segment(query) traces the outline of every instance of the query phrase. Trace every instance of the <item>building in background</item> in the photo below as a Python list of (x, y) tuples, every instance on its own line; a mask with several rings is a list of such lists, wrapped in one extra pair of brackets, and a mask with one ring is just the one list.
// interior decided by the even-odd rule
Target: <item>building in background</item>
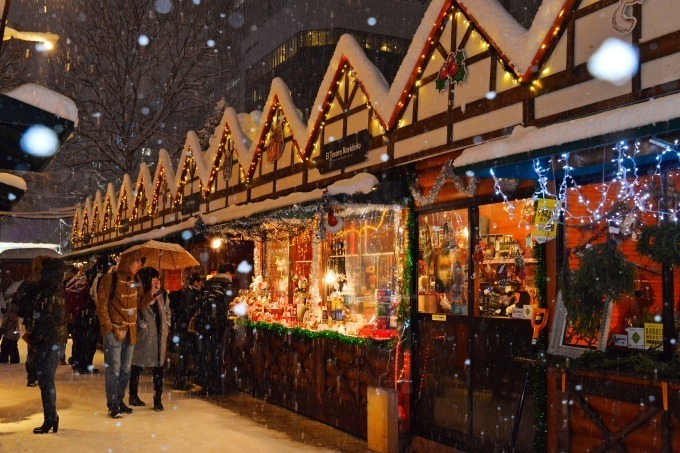
[(254, 1), (236, 0), (229, 16), (229, 22), (235, 35), (235, 42), (240, 43), (240, 55), (225, 94), (227, 101), (238, 111), (248, 112), (262, 109), (269, 93), (272, 78), (281, 77), (291, 90), (294, 102), (306, 119), (340, 36), (347, 33), (352, 34), (364, 49), (367, 55), (391, 84), (430, 0), (349, 0), (342, 2), (310, 2), (306, 0), (274, 0)]

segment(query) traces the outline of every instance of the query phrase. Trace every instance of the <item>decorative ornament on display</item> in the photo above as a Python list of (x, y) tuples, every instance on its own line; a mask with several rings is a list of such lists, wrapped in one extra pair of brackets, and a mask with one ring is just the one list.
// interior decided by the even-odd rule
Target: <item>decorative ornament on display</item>
[(465, 55), (463, 50), (458, 50), (449, 54), (446, 60), (439, 69), (438, 76), (436, 82), (436, 88), (440, 93), (445, 87), (448, 82), (451, 86), (462, 83), (467, 73), (465, 66)]
[(472, 258), (474, 262), (480, 264), (484, 262), (484, 254), (483, 249), (484, 243), (480, 240), (479, 243), (475, 245), (475, 247), (474, 251), (472, 255)]
[(636, 228), (637, 224), (637, 220), (634, 213), (628, 213), (623, 219), (620, 226), (620, 234), (624, 236), (629, 236), (633, 233)]
[(283, 127), (283, 123), (281, 123), (273, 130), (270, 141), (267, 147), (267, 158), (270, 163), (273, 163), (282, 155), (284, 147)]
[(477, 180), (473, 177), (469, 177), (469, 183), (465, 184), (462, 177), (454, 174), (453, 168), (453, 159), (446, 162), (427, 196), (421, 194), (418, 188), (417, 179), (413, 181), (410, 186), (410, 192), (416, 202), (422, 206), (427, 206), (434, 203), (447, 180), (452, 181), (457, 192), (462, 193), (470, 197), (474, 196), (477, 188)]
[(199, 235), (205, 232), (206, 228), (206, 225), (204, 221), (199, 217), (195, 223), (193, 228), (196, 235)]
[(335, 215), (332, 207), (328, 207), (328, 214), (326, 219), (324, 223), (325, 230), (329, 233), (333, 234), (337, 233), (343, 229), (344, 225), (344, 219)]
[(612, 18), (612, 27), (618, 34), (625, 35), (631, 33), (637, 24), (637, 18), (626, 13), (628, 7), (631, 7), (636, 4), (642, 4), (644, 0), (619, 0), (619, 5), (614, 12)]

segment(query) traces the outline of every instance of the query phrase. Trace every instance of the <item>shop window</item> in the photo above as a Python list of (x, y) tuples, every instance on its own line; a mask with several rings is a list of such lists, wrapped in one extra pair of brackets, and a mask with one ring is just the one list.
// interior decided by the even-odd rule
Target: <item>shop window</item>
[(327, 234), (324, 246), (323, 295), (330, 317), (335, 320), (341, 320), (347, 315), (360, 325), (373, 322), (378, 329), (396, 327), (395, 304), (397, 297), (394, 284), (397, 265), (395, 254), (395, 212), (388, 209), (380, 211), (373, 211), (361, 216), (348, 214), (341, 212), (337, 215), (344, 216), (344, 227), (339, 233)]
[(478, 238), (474, 246), (473, 260), (475, 276), (474, 280), (474, 302), (473, 309), (475, 316), (504, 317), (518, 319), (527, 319), (531, 317), (531, 307), (537, 303), (534, 276), (536, 262), (532, 255), (531, 233), (534, 225), (534, 201), (531, 199), (511, 201), (514, 211), (510, 216), (508, 204), (498, 203), (479, 206)]
[(451, 313), (464, 315), (468, 313), (468, 270), (469, 236), (468, 213), (466, 209), (461, 209), (430, 214), (424, 214), (419, 217), (418, 306), (418, 311), (425, 313)]
[[(565, 238), (566, 248), (569, 253), (569, 268), (573, 271), (579, 267), (581, 253), (585, 248), (611, 240), (635, 269), (634, 291), (621, 299), (612, 301), (605, 306), (605, 301), (595, 301), (603, 306), (602, 320), (607, 324), (600, 324), (596, 334), (585, 334), (560, 317), (561, 324), (558, 331), (561, 346), (569, 348), (590, 349), (610, 347), (623, 349), (632, 348), (645, 349), (644, 332), (645, 324), (660, 323), (663, 300), (662, 275), (662, 265), (636, 251), (640, 228), (644, 225), (655, 225), (659, 221), (655, 206), (659, 206), (659, 198), (655, 196), (648, 201), (652, 209), (642, 213), (631, 200), (622, 203), (619, 196), (621, 192), (620, 182), (582, 185), (567, 191), (568, 214), (565, 219)], [(657, 193), (659, 177), (639, 177), (637, 189)], [(669, 174), (669, 187), (678, 179), (678, 173)], [(628, 336), (635, 336), (636, 331), (641, 341), (636, 346)], [(618, 217), (612, 216), (613, 212), (621, 213)], [(601, 218), (616, 218), (608, 222)], [(676, 275), (675, 281), (680, 281)], [(678, 304), (674, 297), (676, 308)]]
[(273, 239), (265, 242), (266, 270), (265, 276), (267, 277), (269, 289), (270, 308), (283, 310), (283, 308), (288, 306), (288, 300), (290, 269), (289, 244), (289, 239)]

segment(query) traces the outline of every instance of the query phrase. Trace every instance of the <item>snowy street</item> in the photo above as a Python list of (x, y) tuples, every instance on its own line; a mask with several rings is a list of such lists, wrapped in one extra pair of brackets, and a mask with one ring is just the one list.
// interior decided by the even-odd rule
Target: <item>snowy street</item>
[[(104, 391), (103, 354), (97, 350), (95, 366), (103, 372), (95, 375), (77, 375), (67, 366), (60, 365), (56, 373), (57, 408), (60, 419), (58, 434), (34, 435), (32, 429), (42, 424), (43, 418), (39, 387), (27, 388), (24, 362), (26, 355), (25, 342), (19, 341), (22, 364), (0, 364), (0, 451), (6, 452), (181, 451), (247, 451), (268, 452), (367, 451), (366, 442), (330, 427), (241, 393), (206, 399), (196, 397), (184, 391), (171, 390), (167, 380), (163, 397), (165, 412), (153, 412), (151, 375), (145, 373), (140, 380), (140, 398), (148, 404), (144, 407), (134, 408), (134, 413), (121, 419), (108, 418)], [(67, 357), (71, 354), (69, 341)]]

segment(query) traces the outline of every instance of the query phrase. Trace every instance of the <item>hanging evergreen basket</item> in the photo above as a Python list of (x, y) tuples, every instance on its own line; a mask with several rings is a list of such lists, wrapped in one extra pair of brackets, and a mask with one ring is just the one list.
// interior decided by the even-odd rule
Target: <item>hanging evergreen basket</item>
[(596, 335), (600, 327), (606, 305), (611, 301), (618, 301), (625, 295), (634, 293), (635, 268), (618, 248), (612, 239), (608, 238), (605, 242), (591, 246), (584, 251), (581, 257), (579, 267), (571, 272), (566, 265), (562, 272), (561, 281), (564, 302), (567, 309), (567, 319), (579, 333), (592, 337)]
[(647, 256), (659, 263), (670, 266), (675, 266), (680, 264), (680, 224), (667, 224), (643, 226), (636, 248), (639, 253)]

